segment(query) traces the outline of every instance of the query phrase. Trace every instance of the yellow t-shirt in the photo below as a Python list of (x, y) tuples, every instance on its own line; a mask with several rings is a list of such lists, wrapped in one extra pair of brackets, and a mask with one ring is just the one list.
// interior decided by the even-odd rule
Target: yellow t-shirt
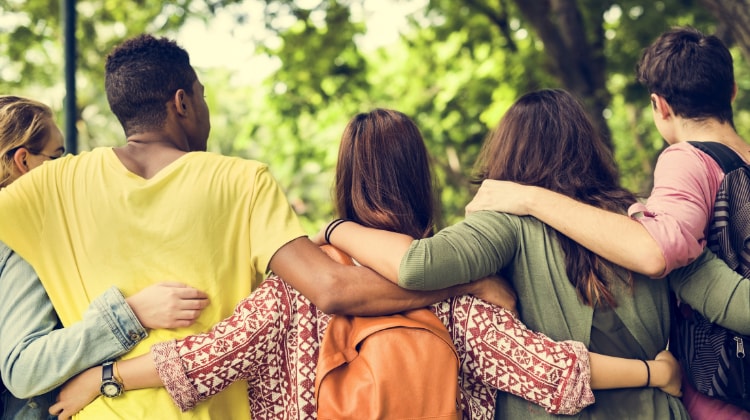
[[(92, 299), (114, 284), (128, 297), (149, 285), (162, 281), (180, 281), (207, 292), (212, 301), (192, 327), (173, 330), (155, 330), (123, 358), (129, 358), (149, 352), (151, 344), (206, 330), (232, 313), (234, 306), (261, 283), (272, 255), (286, 243), (305, 234), (281, 189), (262, 163), (203, 152), (188, 153), (164, 168), (152, 179), (144, 179), (128, 171), (110, 148), (99, 148), (42, 165), (0, 192), (0, 239), (14, 249), (36, 269), (64, 326), (79, 321)], [(181, 414), (163, 388), (129, 391), (116, 398), (98, 398), (79, 415), (83, 419), (133, 419), (156, 418), (246, 419), (250, 417), (245, 383), (240, 381), (187, 413)]]

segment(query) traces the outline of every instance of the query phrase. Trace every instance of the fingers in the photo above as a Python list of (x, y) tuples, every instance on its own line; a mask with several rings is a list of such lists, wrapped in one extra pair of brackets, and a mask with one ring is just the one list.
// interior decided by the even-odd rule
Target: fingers
[(64, 409), (62, 402), (58, 402), (49, 407), (48, 411), (51, 416), (57, 416), (57, 420), (66, 420), (71, 417), (73, 413), (67, 413)]
[(169, 288), (171, 293), (173, 293), (178, 297), (182, 299), (207, 299), (208, 295), (203, 291), (190, 286), (179, 282), (166, 281), (155, 284), (153, 287), (160, 287)]
[(52, 404), (48, 410), (49, 414), (53, 416), (59, 416), (61, 412), (62, 414), (63, 409), (62, 408), (62, 404), (59, 402), (55, 402), (57, 403)]
[(193, 321), (197, 319), (200, 315), (202, 311), (200, 310), (181, 310), (176, 316), (176, 320), (180, 321), (182, 320)]

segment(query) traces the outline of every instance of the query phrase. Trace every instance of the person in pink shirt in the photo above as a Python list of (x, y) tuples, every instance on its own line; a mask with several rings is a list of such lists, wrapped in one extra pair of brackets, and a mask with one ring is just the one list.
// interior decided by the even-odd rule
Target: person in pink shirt
[[(628, 269), (656, 278), (662, 278), (675, 269), (689, 264), (704, 252), (716, 194), (725, 174), (714, 159), (687, 142), (720, 142), (735, 151), (742, 160), (750, 163), (750, 145), (736, 133), (733, 121), (732, 104), (737, 92), (731, 53), (717, 36), (708, 36), (691, 27), (678, 27), (663, 33), (644, 52), (637, 66), (638, 80), (648, 89), (655, 126), (669, 146), (660, 154), (655, 167), (653, 189), (646, 203), (633, 203), (626, 215), (614, 213), (582, 203), (546, 189), (504, 181), (484, 181), (477, 194), (466, 208), (467, 213), (482, 210), (492, 210), (536, 217), (597, 254)], [(686, 379), (683, 400), (693, 418), (750, 419), (750, 413), (728, 404), (698, 394)]]

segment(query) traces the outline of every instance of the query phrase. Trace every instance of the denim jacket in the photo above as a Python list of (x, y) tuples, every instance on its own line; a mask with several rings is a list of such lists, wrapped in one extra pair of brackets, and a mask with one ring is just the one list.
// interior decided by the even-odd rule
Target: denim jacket
[(49, 406), (54, 403), (57, 387), (83, 370), (119, 356), (130, 350), (148, 335), (117, 288), (111, 288), (93, 301), (79, 322), (63, 328), (41, 282), (32, 267), (0, 241), (0, 373), (6, 389), (0, 397), (0, 404), (4, 407), (0, 415), (0, 420), (15, 419), (46, 419)]

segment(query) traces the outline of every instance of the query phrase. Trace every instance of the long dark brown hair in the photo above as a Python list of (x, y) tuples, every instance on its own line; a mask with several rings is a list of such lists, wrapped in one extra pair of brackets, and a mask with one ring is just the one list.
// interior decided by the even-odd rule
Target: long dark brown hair
[[(504, 180), (542, 187), (609, 211), (624, 212), (636, 199), (634, 195), (619, 185), (619, 175), (611, 152), (591, 122), (582, 105), (570, 94), (562, 90), (541, 90), (524, 95), (515, 102), (505, 114), (497, 127), (486, 140), (477, 162), (476, 168), (478, 181), (486, 179)], [(566, 258), (566, 273), (585, 304), (592, 305), (604, 302), (612, 306), (617, 304), (606, 280), (614, 268), (613, 264), (605, 260), (558, 232), (557, 236)], [(628, 284), (633, 282), (628, 276)]]
[(407, 116), (397, 111), (385, 109), (376, 109), (370, 112), (358, 114), (350, 120), (342, 135), (335, 178), (335, 196), (336, 210), (339, 217), (353, 220), (365, 226), (402, 233), (418, 238), (430, 237), (434, 230), (435, 199), (433, 189), (428, 154), (422, 137), (414, 122)]

